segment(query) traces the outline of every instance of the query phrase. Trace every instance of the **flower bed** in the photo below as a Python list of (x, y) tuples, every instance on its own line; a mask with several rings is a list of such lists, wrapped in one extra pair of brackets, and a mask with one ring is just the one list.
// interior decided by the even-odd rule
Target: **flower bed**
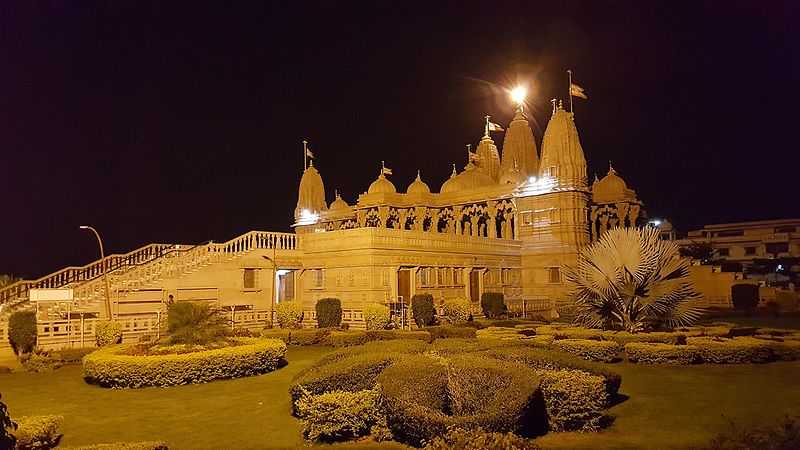
[(218, 379), (243, 377), (269, 372), (283, 365), (286, 348), (286, 344), (276, 339), (238, 338), (240, 345), (210, 350), (179, 354), (135, 356), (123, 354), (131, 347), (126, 345), (112, 346), (98, 350), (83, 358), (83, 375), (87, 381), (107, 387), (134, 388), (149, 386), (169, 386), (207, 382)]

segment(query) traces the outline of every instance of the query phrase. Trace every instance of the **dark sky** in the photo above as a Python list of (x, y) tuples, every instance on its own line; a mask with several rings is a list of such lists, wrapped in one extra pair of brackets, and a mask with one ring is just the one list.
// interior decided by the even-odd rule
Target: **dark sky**
[(330, 201), (337, 187), (351, 204), (376, 176), (382, 159), (394, 170), (393, 182), (403, 192), (419, 167), (434, 191), (449, 174), (451, 161), (465, 165), (465, 144), (478, 141), (485, 113), (506, 125), (513, 110), (502, 90), (519, 80), (531, 83), (535, 135), (539, 142), (553, 96), (566, 99), (566, 69), (571, 68), (591, 99), (575, 103), (576, 120), (591, 173), (605, 174), (609, 160), (646, 203), (650, 216), (668, 216), (683, 231), (714, 222), (799, 216), (797, 197), (797, 119), (800, 10), (796, 1), (530, 2), (279, 2), (127, 2), (4, 1), (0, 5), (0, 190), (2, 196), (0, 272), (37, 277), (64, 266), (84, 264), (97, 257), (94, 237), (77, 227), (85, 222), (99, 228), (110, 252), (124, 252), (150, 242), (191, 243), (226, 240), (251, 229), (289, 231), (302, 164), (301, 139), (311, 140)]

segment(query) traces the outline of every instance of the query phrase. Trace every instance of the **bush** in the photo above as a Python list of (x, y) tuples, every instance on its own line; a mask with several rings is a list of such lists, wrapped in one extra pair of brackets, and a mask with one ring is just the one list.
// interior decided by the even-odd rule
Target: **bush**
[(692, 364), (700, 360), (700, 354), (697, 347), (693, 345), (675, 345), (659, 343), (630, 343), (625, 345), (624, 349), (629, 361), (637, 363), (654, 364), (670, 364), (683, 365)]
[(52, 358), (48, 352), (36, 350), (33, 353), (27, 354), (20, 358), (22, 365), (27, 371), (36, 373), (51, 372), (57, 368), (61, 367), (62, 363)]
[(471, 310), (471, 303), (465, 299), (449, 299), (444, 302), (443, 315), (449, 322), (454, 324), (466, 322), (472, 319)]
[(423, 450), (537, 450), (540, 448), (531, 440), (520, 437), (512, 433), (498, 433), (486, 432), (480, 429), (474, 430), (466, 430), (458, 428), (451, 428), (446, 435), (437, 437), (427, 444)]
[(370, 352), (366, 353), (347, 353), (339, 359), (327, 359), (321, 364), (315, 365), (297, 375), (290, 387), (290, 392), (294, 405), (304, 394), (319, 395), (327, 392), (340, 391), (355, 392), (374, 388), (378, 375), (397, 358), (397, 356), (381, 352)]
[(109, 320), (104, 321), (98, 321), (95, 326), (95, 339), (97, 346), (101, 347), (105, 346), (118, 344), (122, 342), (123, 334), (121, 325), (115, 321)]
[(300, 328), (304, 316), (303, 307), (299, 302), (288, 301), (290, 302), (282, 302), (275, 305), (275, 315), (280, 328)]
[(507, 308), (504, 301), (504, 296), (502, 293), (486, 292), (481, 295), (481, 307), (484, 315), (488, 318), (493, 319), (501, 317), (507, 314)]
[(352, 439), (370, 434), (373, 430), (380, 435), (386, 435), (383, 430), (387, 430), (385, 416), (382, 411), (380, 390), (373, 389), (354, 392), (336, 391), (315, 395), (306, 395), (299, 399), (296, 404), (297, 415), (305, 420), (303, 432), (306, 439), (314, 441), (324, 441), (328, 442)]
[(75, 447), (67, 447), (65, 448), (59, 447), (59, 450), (168, 450), (167, 442), (157, 441), (143, 441), (139, 442), (121, 442), (113, 443), (97, 444)]
[(203, 345), (223, 339), (229, 330), (225, 324), (225, 319), (207, 303), (191, 302), (180, 302), (169, 305), (167, 323), (170, 336), (169, 340), (171, 344)]
[(291, 330), (289, 336), (289, 343), (293, 345), (305, 346), (308, 345), (315, 345), (324, 343), (327, 337), (333, 331), (330, 329), (300, 329), (296, 330)]
[(402, 340), (413, 339), (429, 342), (432, 340), (432, 337), (427, 328), (424, 331), (420, 330), (409, 331), (399, 330), (384, 330), (366, 331), (367, 341), (393, 340), (404, 339)]
[(390, 322), (390, 311), (387, 306), (380, 304), (369, 304), (364, 306), (362, 312), (365, 322), (367, 330), (382, 330), (386, 328)]
[(16, 420), (18, 428), (12, 432), (16, 439), (16, 448), (21, 450), (26, 449), (48, 449), (56, 446), (61, 436), (59, 429), (64, 420), (63, 416), (46, 415), (44, 416), (23, 416)]
[(767, 341), (757, 339), (750, 337), (740, 337), (731, 339), (727, 339), (715, 337), (689, 337), (687, 341), (689, 345), (696, 346), (703, 362), (717, 364), (740, 363), (761, 363), (768, 362), (772, 357), (772, 352)]
[(341, 301), (336, 298), (323, 298), (318, 300), (315, 307), (318, 326), (318, 328), (337, 328), (341, 325), (342, 315)]
[(451, 326), (432, 326), (425, 329), (429, 333), (431, 340), (447, 338), (475, 338), (477, 330), (475, 328)]
[(332, 330), (326, 337), (322, 343), (336, 347), (342, 347), (360, 345), (365, 343), (368, 339), (367, 333), (362, 331), (340, 331)]
[(13, 350), (16, 355), (31, 353), (36, 345), (37, 337), (37, 328), (36, 315), (34, 311), (18, 311), (11, 314), (9, 318), (8, 329), (8, 335), (9, 341)]
[(339, 361), (355, 356), (371, 353), (385, 355), (393, 355), (397, 357), (404, 354), (411, 354), (422, 353), (430, 349), (426, 341), (411, 339), (405, 339), (401, 340), (393, 340), (381, 342), (376, 341), (367, 343), (361, 346), (347, 347), (339, 349), (324, 356), (311, 366), (296, 375), (295, 380), (300, 379), (306, 372), (317, 369), (334, 362)]
[(611, 341), (601, 341), (577, 339), (563, 339), (561, 340), (554, 340), (552, 343), (553, 348), (582, 357), (584, 359), (591, 361), (611, 362), (618, 359), (618, 354), (622, 348), (618, 343)]
[(411, 305), (413, 318), (418, 327), (424, 327), (434, 325), (436, 312), (434, 307), (433, 296), (430, 294), (417, 294), (412, 297)]
[(51, 358), (65, 364), (70, 364), (81, 363), (84, 356), (96, 350), (94, 347), (88, 347), (86, 348), (81, 348), (63, 349), (56, 351), (50, 352)]
[(576, 339), (597, 340), (601, 340), (603, 336), (603, 330), (592, 329), (581, 327), (576, 327), (556, 325), (543, 325), (545, 326), (536, 327), (535, 330), (537, 335), (553, 335), (557, 339)]
[(120, 387), (167, 386), (206, 382), (218, 379), (243, 377), (273, 371), (285, 362), (286, 343), (272, 339), (238, 338), (240, 345), (211, 350), (190, 353), (161, 355), (135, 356), (120, 354), (131, 346), (117, 346), (103, 348), (83, 357), (83, 376), (89, 381), (108, 387)]
[(488, 431), (507, 432), (526, 432), (541, 431), (534, 419), (541, 412), (542, 404), (538, 389), (538, 380), (534, 373), (522, 366), (511, 363), (501, 363), (470, 355), (458, 356), (448, 361), (421, 355), (411, 355), (387, 368), (378, 379), (383, 392), (389, 423), (396, 437), (411, 445), (419, 445), (424, 442), (445, 434), (449, 427), (459, 427), (468, 429), (481, 428)]
[(758, 306), (759, 300), (759, 286), (752, 284), (736, 284), (731, 287), (731, 297), (734, 308), (743, 311), (753, 311)]
[(548, 426), (551, 431), (570, 431), (574, 430), (589, 431), (594, 431), (600, 428), (604, 410), (608, 402), (604, 378), (579, 370), (548, 370), (540, 373), (541, 379), (541, 388), (547, 413)]
[(616, 342), (623, 346), (629, 343), (648, 343), (679, 344), (685, 344), (686, 336), (684, 333), (674, 332), (652, 332), (630, 333), (622, 331), (619, 332), (605, 331), (601, 335), (602, 339)]

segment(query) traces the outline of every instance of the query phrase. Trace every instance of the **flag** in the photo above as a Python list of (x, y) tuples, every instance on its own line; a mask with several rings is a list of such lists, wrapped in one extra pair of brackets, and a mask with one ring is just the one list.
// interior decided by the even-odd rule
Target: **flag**
[(388, 168), (384, 167), (382, 169), (382, 174), (385, 175), (392, 175), (392, 170)]
[(570, 95), (574, 97), (580, 97), (578, 98), (588, 99), (587, 95), (584, 93), (584, 89), (578, 85), (574, 83), (570, 83)]
[(490, 131), (497, 132), (501, 132), (505, 130), (498, 124), (492, 122), (488, 122), (488, 130)]
[(314, 155), (310, 149), (311, 148), (306, 148), (306, 156), (313, 159), (314, 157)]

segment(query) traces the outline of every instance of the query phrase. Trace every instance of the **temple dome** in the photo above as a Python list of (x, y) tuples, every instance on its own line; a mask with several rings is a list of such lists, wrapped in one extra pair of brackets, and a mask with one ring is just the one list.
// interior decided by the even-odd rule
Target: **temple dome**
[(526, 116), (523, 111), (518, 110), (514, 118), (507, 128), (503, 144), (502, 153), (502, 157), (500, 165), (500, 175), (511, 172), (515, 164), (524, 178), (531, 176), (537, 175), (539, 168), (539, 159), (533, 133)]
[(583, 189), (587, 188), (586, 171), (586, 161), (577, 130), (574, 123), (573, 114), (564, 110), (562, 106), (554, 107), (553, 113), (544, 133), (539, 173), (539, 177), (547, 177), (553, 179), (554, 183), (562, 188), (577, 189)]
[(488, 174), (481, 170), (471, 162), (466, 166), (464, 171), (457, 175), (455, 179), (458, 183), (461, 190), (470, 190), (495, 184), (495, 181)]
[(330, 204), (329, 209), (331, 212), (345, 210), (350, 208), (346, 201), (344, 201), (341, 197), (337, 191), (335, 200)]
[(455, 164), (453, 164), (453, 170), (449, 179), (444, 182), (440, 189), (440, 193), (447, 193), (456, 192), (461, 190), (460, 182), (457, 178), (457, 172), (456, 174)]
[(618, 174), (614, 168), (609, 165), (609, 169), (608, 174), (601, 179), (594, 182), (591, 189), (593, 198), (595, 202), (602, 203), (617, 202), (615, 201), (635, 199), (635, 192), (627, 187), (626, 183)]
[(418, 171), (417, 177), (408, 187), (406, 192), (409, 194), (428, 194), (431, 192), (429, 187), (426, 183), (421, 180), (420, 172)]
[(312, 162), (304, 171), (300, 182), (297, 205), (295, 211), (295, 219), (300, 218), (303, 212), (314, 213), (318, 213), (327, 209), (325, 198), (324, 184), (321, 175), (314, 166)]
[(374, 181), (371, 184), (368, 189), (368, 194), (383, 193), (396, 193), (396, 189), (392, 182), (385, 177), (382, 172), (379, 177)]

